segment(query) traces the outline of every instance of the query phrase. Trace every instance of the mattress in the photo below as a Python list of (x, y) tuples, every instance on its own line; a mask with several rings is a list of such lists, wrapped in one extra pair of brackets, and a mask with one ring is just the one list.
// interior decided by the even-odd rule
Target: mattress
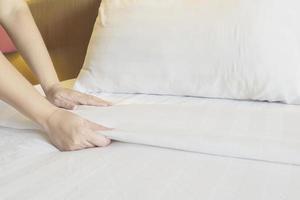
[[(220, 199), (224, 200), (241, 199), (300, 199), (300, 169), (298, 162), (298, 144), (297, 123), (298, 107), (276, 104), (184, 97), (131, 94), (94, 94), (112, 101), (116, 107), (97, 110), (84, 107), (79, 108), (76, 112), (81, 115), (106, 125), (117, 126), (119, 130), (109, 134), (122, 142), (123, 135), (131, 139), (135, 137), (133, 143), (113, 142), (108, 148), (99, 148), (73, 152), (60, 152), (52, 146), (42, 132), (37, 130), (35, 126), (18, 115), (4, 104), (0, 105), (2, 115), (0, 133), (0, 199), (58, 199), (208, 199)], [(225, 141), (226, 145), (217, 152), (205, 151), (197, 149), (190, 149), (184, 145), (169, 141), (170, 136), (175, 132), (180, 133), (180, 128), (188, 125), (206, 130), (211, 134), (210, 130), (223, 130), (214, 136), (225, 132), (232, 136), (242, 136), (236, 134), (232, 134), (232, 130), (239, 131), (249, 138), (249, 130), (264, 130), (256, 133), (252, 139), (259, 138), (243, 149), (243, 155), (233, 155), (232, 152), (237, 152), (237, 146), (229, 148), (228, 144), (237, 144), (240, 140), (229, 143), (225, 140), (206, 140), (218, 145), (213, 149), (218, 149)], [(157, 134), (153, 143), (153, 137), (149, 139), (149, 132), (145, 131), (138, 138), (132, 129), (123, 130), (125, 126), (141, 131), (146, 125), (155, 127), (150, 135)], [(190, 110), (201, 107), (204, 120), (200, 120), (198, 126), (187, 112), (200, 113)], [(163, 137), (167, 138), (164, 143), (157, 139), (167, 120), (170, 132)], [(154, 120), (146, 120), (157, 116), (160, 112), (169, 114), (159, 116)], [(147, 111), (147, 117), (143, 118), (141, 112)], [(163, 148), (153, 147), (158, 142)], [(177, 115), (170, 114), (177, 108)], [(151, 124), (160, 119), (162, 123)], [(175, 148), (188, 151), (180, 151), (169, 148)], [(134, 143), (145, 143), (149, 145), (132, 144)], [(182, 129), (182, 134), (186, 133), (186, 129)], [(257, 155), (266, 156), (260, 159)], [(286, 150), (282, 153), (277, 149)], [(215, 110), (209, 115), (211, 109)], [(90, 113), (96, 113), (97, 117)], [(184, 142), (192, 142), (192, 139)], [(276, 157), (276, 149), (279, 157)]]

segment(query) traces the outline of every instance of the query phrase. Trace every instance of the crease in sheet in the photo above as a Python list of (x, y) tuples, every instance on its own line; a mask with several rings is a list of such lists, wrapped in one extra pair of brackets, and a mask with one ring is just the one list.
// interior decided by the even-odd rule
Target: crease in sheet
[[(300, 141), (298, 119), (300, 119), (300, 110), (293, 106), (269, 105), (263, 106), (259, 103), (257, 107), (243, 103), (238, 105), (222, 103), (218, 104), (207, 101), (206, 103), (195, 105), (161, 105), (157, 104), (149, 105), (144, 104), (122, 105), (102, 108), (88, 107), (83, 106), (74, 112), (83, 117), (100, 124), (115, 128), (115, 130), (100, 133), (107, 137), (117, 141), (162, 147), (167, 148), (224, 156), (254, 160), (261, 160), (269, 162), (298, 165), (300, 164)], [(16, 113), (10, 115), (5, 124), (5, 116), (0, 115), (0, 126), (6, 126), (11, 128), (28, 129), (39, 129), (39, 127), (20, 115)]]

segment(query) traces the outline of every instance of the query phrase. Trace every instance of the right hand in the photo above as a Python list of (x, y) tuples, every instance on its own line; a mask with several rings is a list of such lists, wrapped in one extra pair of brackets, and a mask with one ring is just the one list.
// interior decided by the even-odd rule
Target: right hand
[(84, 119), (70, 112), (60, 109), (56, 109), (48, 118), (45, 124), (43, 125), (51, 141), (59, 150), (64, 151), (70, 151), (83, 149), (87, 148), (98, 147), (103, 147), (109, 145), (111, 141), (107, 138), (103, 136), (96, 134), (96, 131), (107, 131), (112, 129), (105, 127)]

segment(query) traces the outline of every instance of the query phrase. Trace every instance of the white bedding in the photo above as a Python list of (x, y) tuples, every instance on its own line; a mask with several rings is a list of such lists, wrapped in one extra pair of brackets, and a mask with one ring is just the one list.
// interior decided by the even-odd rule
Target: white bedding
[[(195, 152), (272, 162), (300, 165), (300, 136), (299, 132), (300, 128), (299, 122), (300, 118), (300, 106), (254, 102), (245, 102), (229, 100), (215, 100), (211, 99), (168, 96), (142, 95), (127, 95), (99, 94), (98, 96), (114, 101), (116, 106), (108, 107), (91, 107), (83, 106), (74, 111), (76, 113), (90, 120), (116, 129), (116, 130), (100, 133), (112, 139), (124, 142), (143, 144), (178, 149)], [(23, 129), (39, 129), (36, 125), (10, 109), (4, 109), (0, 114), (0, 126)]]
[(59, 200), (64, 199), (71, 200), (95, 199), (118, 200), (153, 200), (157, 199), (164, 200), (168, 199), (173, 200), (181, 199), (196, 200), (202, 199), (209, 200), (299, 200), (300, 192), (300, 168), (295, 166), (260, 162), (238, 159), (219, 157), (202, 154), (191, 153), (115, 142), (110, 147), (73, 152), (62, 153), (53, 148), (39, 133), (19, 130), (14, 131), (1, 129), (0, 134), (1, 138), (0, 147), (0, 199), (47, 200)]
[(99, 13), (89, 45), (84, 65), (77, 79), (75, 86), (80, 91), (124, 92), (133, 93), (183, 95), (209, 97), (279, 101), (295, 104), (300, 104), (300, 58), (300, 29), (298, 20), (300, 16), (300, 0), (190, 0), (141, 0), (102, 0)]
[[(241, 159), (172, 150), (139, 145), (114, 142), (111, 147), (64, 153), (58, 152), (39, 131), (0, 128), (0, 199), (55, 199), (220, 199), (224, 200), (241, 199), (289, 199), (300, 199), (300, 166)], [(180, 105), (178, 111), (185, 106), (202, 108), (207, 120), (197, 124), (204, 129), (211, 129), (216, 126), (219, 130), (231, 130), (235, 127), (239, 127), (242, 133), (249, 134), (246, 130), (254, 130), (258, 127), (263, 128), (262, 134), (268, 143), (258, 142), (259, 151), (255, 151), (255, 142), (250, 144), (248, 149), (256, 155), (275, 155), (274, 146), (267, 146), (263, 144), (271, 144), (270, 138), (277, 140), (285, 138), (288, 145), (292, 145), (294, 152), (282, 152), (277, 149), (278, 157), (274, 156), (272, 161), (285, 162), (292, 164), (298, 164), (298, 136), (297, 122), (298, 108), (294, 106), (249, 102), (244, 102), (164, 96), (138, 95), (114, 95), (102, 94), (101, 96), (118, 104), (114, 111), (100, 110), (105, 118), (97, 120), (112, 126), (123, 126), (122, 122), (128, 125), (128, 121), (133, 119), (139, 120), (137, 125), (133, 123), (131, 127), (140, 128), (139, 124), (150, 124), (154, 121), (142, 121), (143, 116), (139, 114), (140, 104), (148, 105), (155, 110), (147, 116), (157, 115), (157, 110), (174, 108), (174, 105)], [(111, 114), (115, 112), (126, 114), (128, 109), (139, 108), (134, 111), (132, 116), (115, 116), (115, 124), (108, 120)], [(84, 106), (76, 112), (86, 115)], [(215, 112), (210, 115), (207, 111), (215, 107)], [(280, 135), (280, 130), (285, 130), (286, 135)], [(179, 118), (175, 116), (170, 116), (169, 120)], [(190, 120), (186, 120), (182, 125), (188, 124)], [(28, 126), (27, 122), (18, 128)], [(277, 146), (281, 150), (285, 144)], [(7, 107), (2, 105), (1, 112)], [(158, 124), (157, 129), (161, 129), (161, 124)], [(292, 156), (287, 159), (283, 156)], [(15, 117), (12, 111), (8, 111)], [(15, 119), (10, 121), (19, 121)]]

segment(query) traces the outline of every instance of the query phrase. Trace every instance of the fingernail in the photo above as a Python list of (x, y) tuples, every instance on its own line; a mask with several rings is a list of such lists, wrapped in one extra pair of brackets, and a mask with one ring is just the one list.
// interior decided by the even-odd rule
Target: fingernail
[(106, 138), (106, 142), (105, 146), (108, 146), (111, 142), (112, 141), (108, 138)]

